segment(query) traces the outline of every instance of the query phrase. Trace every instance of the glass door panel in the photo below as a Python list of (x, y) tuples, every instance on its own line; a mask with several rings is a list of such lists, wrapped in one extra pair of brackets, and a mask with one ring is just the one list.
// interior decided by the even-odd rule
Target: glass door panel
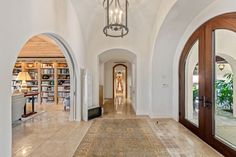
[(197, 40), (192, 47), (189, 52), (188, 56), (186, 60), (185, 69), (185, 119), (187, 120), (196, 126), (199, 126), (199, 69), (198, 65), (199, 47), (199, 40)]
[(236, 148), (236, 83), (235, 77), (236, 63), (236, 33), (232, 31), (224, 29), (218, 29), (214, 31), (215, 43), (214, 49), (215, 51), (215, 75), (214, 84), (215, 82), (214, 91), (215, 98), (214, 114), (214, 133), (215, 137), (224, 143), (232, 147)]

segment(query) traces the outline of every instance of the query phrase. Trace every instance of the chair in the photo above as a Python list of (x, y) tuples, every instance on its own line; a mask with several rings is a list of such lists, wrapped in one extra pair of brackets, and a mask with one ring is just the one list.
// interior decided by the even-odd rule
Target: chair
[(69, 109), (70, 107), (70, 96), (69, 96), (65, 98), (63, 102), (64, 107), (64, 111), (66, 111), (68, 107)]
[(12, 122), (14, 122), (21, 119), (21, 117), (24, 112), (24, 107), (26, 102), (26, 98), (25, 98), (23, 93), (19, 93), (17, 94), (13, 94), (12, 97)]

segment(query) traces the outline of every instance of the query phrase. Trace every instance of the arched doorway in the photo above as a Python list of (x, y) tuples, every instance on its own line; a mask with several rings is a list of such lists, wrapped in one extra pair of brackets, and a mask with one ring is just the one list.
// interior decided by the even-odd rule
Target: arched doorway
[(126, 70), (128, 70), (126, 65), (122, 64), (116, 64), (113, 68), (113, 99), (117, 96), (119, 96), (127, 98), (128, 81), (127, 77), (128, 71)]
[(205, 141), (226, 156), (236, 156), (236, 137), (233, 132), (236, 132), (236, 121), (234, 117), (234, 97), (235, 93), (234, 91), (235, 77), (233, 77), (235, 73), (234, 69), (236, 68), (234, 61), (236, 57), (235, 53), (236, 49), (235, 45), (236, 41), (236, 16), (235, 12), (230, 14), (227, 14), (216, 17), (208, 21), (195, 31), (186, 44), (181, 56), (179, 67), (179, 117), (179, 121)]
[(127, 98), (131, 101), (133, 109), (136, 110), (137, 94), (138, 85), (137, 84), (137, 58), (135, 54), (134, 53), (127, 50), (119, 49), (111, 49), (106, 51), (105, 51), (98, 56), (98, 60), (99, 66), (98, 70), (99, 72), (99, 84), (101, 91), (100, 89), (99, 93), (101, 100), (101, 101), (100, 105), (107, 101), (108, 100), (112, 100), (114, 97), (114, 77), (113, 73), (114, 69), (113, 68), (115, 65), (122, 64), (126, 66), (127, 68), (127, 87), (125, 87), (127, 92)]
[(118, 49), (111, 49), (100, 54), (98, 58), (99, 60), (99, 86), (100, 88), (99, 93), (100, 99), (100, 103), (104, 110), (104, 116), (121, 116), (121, 117), (129, 115), (134, 115), (136, 110), (136, 102), (137, 96), (136, 98), (137, 91), (136, 93), (137, 88), (136, 81), (137, 77), (136, 66), (136, 55), (128, 50)]
[[(13, 71), (13, 82), (12, 91), (15, 92), (15, 89), (21, 88), (20, 84), (24, 83), (26, 88), (27, 92), (31, 92), (38, 93), (35, 97), (35, 103), (40, 104), (63, 104), (67, 100), (68, 106), (64, 106), (64, 110), (69, 109), (70, 113), (69, 120), (75, 120), (77, 113), (75, 113), (76, 80), (76, 76), (74, 62), (70, 50), (63, 39), (58, 36), (59, 35), (48, 33), (44, 33), (31, 37), (26, 43), (20, 52)], [(19, 72), (26, 75), (20, 75), (22, 77), (27, 75), (29, 80), (22, 80), (19, 76)]]
[[(26, 43), (22, 49), (17, 59), (19, 64), (15, 66), (21, 65), (16, 69), (26, 73), (30, 76), (30, 79), (25, 80), (28, 89), (28, 93), (37, 93), (37, 105), (34, 110), (40, 114), (29, 115), (24, 122), (19, 121), (13, 125), (12, 134), (12, 147), (15, 155), (15, 150), (18, 150), (17, 154), (23, 154), (32, 153), (31, 149), (29, 150), (28, 144), (26, 141), (31, 141), (30, 147), (31, 148), (37, 147), (39, 142), (46, 141), (41, 137), (46, 137), (56, 130), (59, 130), (66, 127), (70, 120), (79, 120), (76, 118), (80, 118), (80, 114), (76, 111), (77, 107), (77, 87), (75, 65), (74, 59), (68, 46), (60, 37), (54, 34), (42, 34), (31, 37)], [(24, 103), (24, 96), (12, 101), (14, 109), (13, 108), (12, 116), (16, 116), (18, 114), (21, 116)], [(64, 105), (68, 105), (65, 111), (64, 109)], [(42, 108), (46, 112), (40, 112)], [(22, 102), (17, 101), (22, 98)], [(31, 142), (32, 137), (37, 140), (32, 140)], [(31, 110), (27, 108), (27, 112)], [(34, 126), (38, 126), (36, 130)], [(50, 99), (46, 99), (47, 96)], [(54, 51), (58, 53), (53, 53)]]

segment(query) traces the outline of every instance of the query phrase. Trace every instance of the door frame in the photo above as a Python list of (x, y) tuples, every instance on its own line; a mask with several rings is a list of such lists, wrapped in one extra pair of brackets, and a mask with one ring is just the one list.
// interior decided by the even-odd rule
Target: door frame
[[(180, 59), (179, 70), (179, 122), (186, 126), (189, 129), (197, 135), (202, 137), (205, 135), (201, 134), (203, 132), (204, 128), (203, 119), (204, 121), (204, 114), (200, 114), (203, 112), (202, 106), (202, 102), (199, 102), (199, 127), (196, 126), (185, 118), (185, 71), (186, 61), (190, 51), (192, 47), (198, 39), (199, 41), (199, 49), (198, 56), (200, 62), (199, 63), (199, 76), (204, 74), (202, 73), (205, 66), (203, 60), (202, 60), (204, 52), (203, 53), (204, 41), (204, 27), (200, 27), (197, 31), (194, 32), (187, 42), (184, 48)], [(202, 88), (204, 85), (204, 79), (201, 77), (199, 77), (199, 89), (204, 89)], [(204, 91), (205, 90), (199, 90), (199, 97), (205, 94)]]
[[(206, 63), (206, 71), (207, 69), (206, 76), (206, 97), (208, 97), (212, 102), (212, 104), (215, 104), (215, 96), (214, 91), (215, 91), (214, 87), (215, 75), (215, 56), (216, 58), (215, 52), (214, 31), (218, 29), (225, 29), (230, 30), (234, 32), (236, 32), (236, 13), (228, 13), (230, 14), (221, 15), (217, 17), (214, 18), (208, 22), (205, 28), (205, 33), (206, 31), (205, 38), (206, 43), (205, 47), (206, 57), (212, 59), (210, 60)], [(216, 138), (215, 135), (215, 121), (214, 123), (215, 117), (215, 105), (211, 105), (211, 108), (206, 109), (206, 115), (210, 115), (208, 116), (212, 118), (206, 118), (206, 123), (210, 125), (209, 129), (205, 130), (207, 135), (207, 141), (215, 148), (226, 156), (236, 156), (236, 148), (231, 147), (221, 140)]]
[(126, 65), (122, 64), (117, 64), (113, 66), (113, 78), (112, 76), (113, 80), (112, 83), (113, 81), (113, 89), (112, 87), (113, 91), (113, 98), (114, 100), (115, 96), (114, 88), (115, 90), (114, 86), (115, 82), (114, 84), (115, 74), (115, 69), (117, 66), (121, 66), (125, 67), (125, 72), (126, 70), (125, 74), (126, 76), (125, 77), (126, 81), (126, 85), (125, 89), (126, 87), (125, 91), (126, 89), (125, 93), (125, 97), (127, 100), (127, 96), (128, 90), (127, 92), (128, 86), (127, 88), (128, 82), (128, 78), (127, 73), (128, 75), (128, 69)]
[[(215, 129), (214, 114), (215, 109), (214, 100), (215, 100), (214, 95), (215, 66), (214, 34), (213, 32), (217, 29), (227, 29), (236, 32), (236, 13), (228, 13), (221, 15), (217, 16), (211, 19), (198, 28), (192, 35), (186, 43), (181, 56), (179, 64), (179, 122), (189, 129), (199, 137), (217, 150), (224, 155), (229, 157), (236, 156), (236, 149), (229, 146), (221, 140), (216, 138), (214, 130)], [(190, 50), (197, 39), (199, 39), (199, 97), (203, 96), (206, 97), (206, 101), (199, 103), (199, 128), (193, 125), (192, 123), (185, 119), (185, 64)], [(211, 103), (212, 104), (206, 107), (205, 102)]]

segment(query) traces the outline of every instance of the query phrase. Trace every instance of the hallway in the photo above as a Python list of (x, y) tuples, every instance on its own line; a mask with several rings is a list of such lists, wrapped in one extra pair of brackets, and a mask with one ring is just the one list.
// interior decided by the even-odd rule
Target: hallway
[(135, 117), (135, 114), (130, 100), (126, 99), (125, 98), (121, 96), (117, 96), (114, 100), (112, 99), (106, 100), (106, 101), (103, 106), (104, 111), (103, 116), (103, 118), (130, 118)]
[[(157, 142), (160, 147), (156, 148), (169, 153), (165, 156), (182, 157), (196, 156), (199, 157), (215, 157), (222, 156), (180, 124), (172, 119), (158, 119), (158, 124), (156, 123), (157, 119), (151, 119), (145, 116), (136, 116), (132, 110), (131, 104), (127, 101), (123, 101), (119, 104), (117, 100), (115, 104), (111, 99), (104, 104), (104, 113), (103, 117), (87, 122), (68, 122), (68, 112), (61, 112), (61, 108), (57, 106), (52, 106), (45, 112), (34, 118), (14, 127), (13, 130), (13, 156), (18, 157), (35, 157), (39, 156), (50, 157), (54, 156), (61, 157), (72, 157), (76, 149), (85, 140), (90, 131), (98, 125), (97, 121), (100, 121), (99, 125), (109, 123), (109, 125), (102, 128), (101, 129), (109, 130), (108, 126), (116, 126), (113, 122), (119, 122), (119, 127), (116, 133), (122, 135), (127, 128), (138, 127), (152, 133), (148, 135), (153, 137), (152, 139)], [(139, 138), (135, 135), (140, 135), (140, 131), (136, 134), (131, 131), (127, 136), (109, 137), (115, 139), (115, 143), (123, 138), (129, 139), (128, 141), (132, 143), (136, 142), (132, 140)], [(151, 151), (155, 148), (151, 142), (145, 140), (136, 144), (140, 146), (143, 142), (149, 145), (153, 149), (147, 148), (150, 151), (148, 156), (153, 156)], [(102, 148), (99, 150), (110, 150), (110, 153), (120, 151), (115, 145), (110, 145), (109, 148)], [(93, 140), (92, 144), (97, 143), (100, 147), (105, 146), (104, 140), (99, 141)], [(94, 133), (95, 137), (113, 135), (109, 133), (98, 134)], [(122, 147), (127, 147), (126, 151), (130, 151), (132, 147), (125, 145)], [(121, 150), (121, 156), (126, 156), (123, 151), (123, 155)], [(134, 121), (137, 121), (137, 125), (135, 125)], [(98, 148), (94, 148), (95, 151)]]

